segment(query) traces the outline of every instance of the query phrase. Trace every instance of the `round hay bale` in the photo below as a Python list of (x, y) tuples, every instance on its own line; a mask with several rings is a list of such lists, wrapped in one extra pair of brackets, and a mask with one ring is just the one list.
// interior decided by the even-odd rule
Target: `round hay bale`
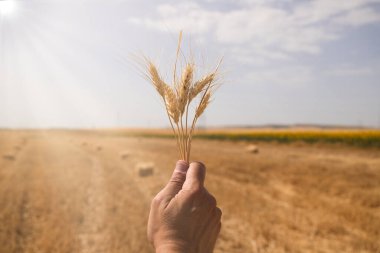
[(259, 149), (258, 146), (252, 144), (246, 147), (246, 151), (249, 153), (257, 154), (259, 153)]
[(9, 154), (5, 154), (4, 156), (3, 154), (3, 159), (10, 161), (14, 161), (16, 159), (14, 155)]
[(141, 163), (140, 165), (139, 163), (137, 167), (138, 171), (138, 175), (141, 177), (145, 177), (152, 176), (154, 172), (154, 165), (150, 163)]

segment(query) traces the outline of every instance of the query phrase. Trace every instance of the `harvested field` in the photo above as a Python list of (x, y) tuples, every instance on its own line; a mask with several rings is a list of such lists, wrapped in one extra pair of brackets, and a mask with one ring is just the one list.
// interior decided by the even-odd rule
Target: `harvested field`
[[(0, 137), (0, 253), (43, 252), (49, 253), (62, 252), (72, 253), (81, 252), (139, 252), (143, 253), (154, 252), (146, 240), (146, 225), (151, 199), (168, 180), (178, 156), (174, 139), (147, 138), (117, 134), (111, 131), (19, 131), (1, 130)], [(356, 252), (380, 253), (380, 150), (374, 147), (370, 148), (325, 143), (307, 144), (298, 142), (285, 144), (262, 142), (254, 143), (260, 151), (256, 153), (247, 152), (248, 143), (243, 141), (231, 141), (196, 139), (193, 144), (192, 160), (202, 160), (207, 166), (206, 186), (216, 197), (223, 212), (223, 227), (215, 252), (247, 253), (280, 252)]]

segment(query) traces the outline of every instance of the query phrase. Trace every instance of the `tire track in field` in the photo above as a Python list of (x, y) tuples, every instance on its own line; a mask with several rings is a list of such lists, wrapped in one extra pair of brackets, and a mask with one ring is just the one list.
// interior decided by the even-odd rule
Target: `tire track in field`
[(102, 166), (98, 159), (92, 156), (91, 157), (91, 168), (89, 176), (89, 184), (86, 190), (86, 202), (83, 210), (81, 210), (83, 214), (83, 221), (80, 226), (78, 234), (81, 252), (84, 253), (88, 253), (107, 252), (106, 227), (105, 214), (106, 216), (105, 196), (106, 192), (105, 185), (104, 171)]
[[(71, 248), (70, 253), (92, 253), (109, 252), (106, 225), (106, 185), (103, 166), (97, 157), (86, 148), (75, 146), (72, 142), (65, 138), (46, 138), (46, 136), (42, 136), (42, 141), (45, 147), (44, 152), (45, 156), (41, 165), (46, 168), (45, 172), (55, 190), (52, 194), (58, 199), (55, 211), (57, 215), (62, 210), (68, 221), (63, 226), (69, 231), (71, 231), (71, 240), (61, 239), (66, 248)], [(55, 252), (60, 252), (59, 246)]]
[[(0, 163), (0, 193), (1, 197), (0, 202), (0, 223), (2, 227), (0, 230), (0, 252), (22, 252), (25, 245), (26, 230), (26, 219), (28, 210), (28, 189), (27, 189), (30, 172), (25, 165), (30, 163), (30, 159), (24, 155), (25, 151), (18, 147), (12, 155), (13, 159), (7, 159), (4, 163)], [(20, 140), (12, 140), (17, 143)], [(4, 143), (7, 144), (11, 146), (11, 143)]]
[(152, 249), (147, 240), (146, 235), (146, 227), (149, 210), (150, 200), (146, 195), (140, 182), (136, 181), (136, 176), (132, 165), (119, 157), (119, 151), (112, 146), (104, 145), (107, 143), (102, 143), (102, 150), (98, 151), (95, 144), (96, 152), (92, 143), (90, 152), (101, 164), (103, 169), (104, 185), (103, 193), (104, 193), (105, 219), (107, 222), (107, 226), (105, 235), (107, 240), (108, 250), (103, 252), (121, 253), (128, 252), (139, 252), (143, 253), (152, 252)]

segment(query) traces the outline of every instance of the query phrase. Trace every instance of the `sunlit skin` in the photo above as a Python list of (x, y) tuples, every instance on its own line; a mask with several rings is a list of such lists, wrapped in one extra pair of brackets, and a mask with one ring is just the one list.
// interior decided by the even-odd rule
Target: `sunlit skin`
[(157, 253), (212, 253), (221, 228), (221, 218), (222, 212), (216, 205), (216, 199), (205, 189), (204, 184), (206, 170), (204, 165), (198, 162), (194, 162), (189, 165), (186, 161), (181, 160), (177, 162), (176, 167), (168, 184), (157, 194), (152, 202), (148, 225), (148, 236), (149, 240), (154, 246)]

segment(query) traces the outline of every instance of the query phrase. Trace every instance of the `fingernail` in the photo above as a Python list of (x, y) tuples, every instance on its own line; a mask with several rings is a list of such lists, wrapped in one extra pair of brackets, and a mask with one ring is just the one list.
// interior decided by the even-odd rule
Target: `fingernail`
[(200, 161), (194, 161), (191, 163), (198, 164), (198, 166), (203, 167), (201, 168), (206, 169), (206, 167), (204, 163)]

